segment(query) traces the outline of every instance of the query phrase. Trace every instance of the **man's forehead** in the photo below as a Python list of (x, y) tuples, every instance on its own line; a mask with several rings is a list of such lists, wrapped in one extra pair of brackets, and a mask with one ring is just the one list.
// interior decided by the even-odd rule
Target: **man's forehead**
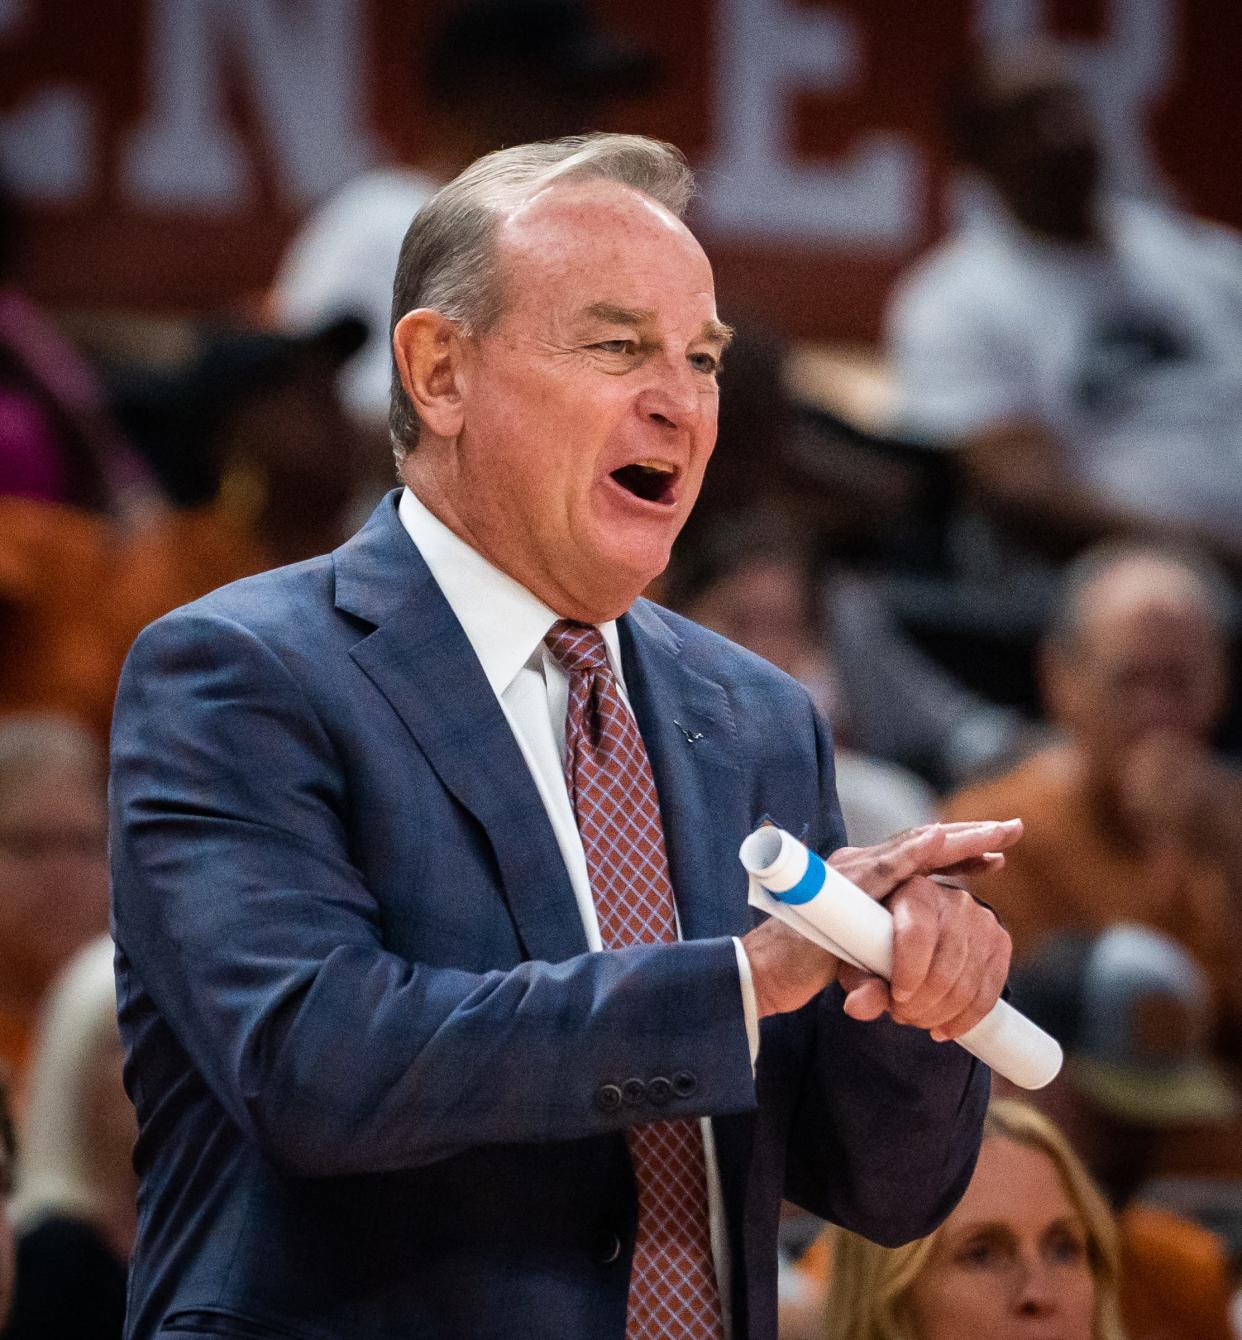
[(668, 209), (646, 193), (626, 183), (603, 177), (577, 177), (566, 180), (552, 181), (507, 211), (506, 225), (518, 230), (550, 223), (564, 223), (573, 226), (591, 216), (613, 214), (678, 234), (689, 235), (685, 225)]
[(591, 181), (550, 188), (503, 222), (496, 252), (502, 288), (508, 293), (507, 306), (513, 317), (548, 330), (550, 338), (571, 338), (574, 332), (611, 317), (638, 316), (631, 324), (651, 330), (671, 322), (695, 338), (718, 338), (715, 292), (711, 267), (700, 245), (678, 219), (649, 197), (616, 183)]
[(554, 272), (578, 265), (612, 265), (665, 263), (701, 273), (705, 287), (711, 289), (711, 267), (697, 239), (677, 217), (651, 197), (622, 183), (599, 179), (551, 184), (507, 213), (501, 220), (498, 235), (498, 251), (510, 264), (531, 265)]

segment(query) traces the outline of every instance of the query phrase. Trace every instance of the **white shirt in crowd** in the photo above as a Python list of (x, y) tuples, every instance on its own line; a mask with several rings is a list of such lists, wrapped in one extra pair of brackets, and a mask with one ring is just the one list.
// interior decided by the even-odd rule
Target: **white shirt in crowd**
[(412, 218), (438, 188), (436, 180), (412, 169), (393, 166), (373, 169), (348, 182), (309, 216), (288, 248), (273, 285), (274, 318), (284, 328), (299, 332), (315, 329), (338, 317), (352, 314), (367, 324), (368, 340), (340, 371), (342, 402), (355, 418), (365, 423), (384, 423), (388, 416), (391, 368), (389, 333), (394, 280), (401, 245)]
[(1114, 201), (1105, 209), (1105, 243), (1093, 248), (1038, 240), (997, 207), (979, 209), (956, 234), (932, 251), (900, 284), (889, 312), (889, 348), (898, 382), (900, 428), (935, 444), (953, 445), (988, 425), (1025, 420), (1046, 428), (1061, 442), (1068, 476), (1107, 502), (1155, 521), (1195, 523), (1227, 542), (1242, 541), (1242, 242), (1230, 232), (1163, 207), (1132, 201)]
[[(569, 680), (543, 642), (558, 617), (551, 609), (453, 533), (407, 488), (399, 502), (399, 517), (464, 631), (511, 727), (551, 823), (573, 889), (589, 948), (598, 952), (603, 948), (583, 850), (562, 767)], [(728, 1336), (729, 1255), (720, 1182), (710, 1120), (701, 1120), (705, 1151), (712, 1247)], [(749, 963), (740, 941), (734, 938), (741, 992), (752, 1064), (757, 1057), (759, 1041), (757, 1008)], [(626, 708), (630, 706), (624, 683), (616, 622), (599, 625)]]

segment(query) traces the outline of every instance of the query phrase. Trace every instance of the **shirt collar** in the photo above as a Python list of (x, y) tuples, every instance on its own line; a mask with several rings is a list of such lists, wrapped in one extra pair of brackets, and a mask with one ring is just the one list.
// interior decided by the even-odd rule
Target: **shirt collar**
[[(543, 639), (560, 616), (447, 527), (406, 486), (399, 502), (399, 519), (421, 555), (467, 637), (496, 696), (501, 697), (522, 668), (543, 652)], [(615, 620), (599, 625), (613, 672), (623, 683), (619, 639)]]

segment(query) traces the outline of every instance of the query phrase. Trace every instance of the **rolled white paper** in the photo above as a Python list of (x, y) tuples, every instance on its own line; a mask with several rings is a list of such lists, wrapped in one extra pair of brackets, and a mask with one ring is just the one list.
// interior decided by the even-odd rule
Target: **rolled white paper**
[[(745, 839), (738, 855), (751, 877), (750, 903), (776, 916), (823, 947), (889, 981), (892, 967), (892, 920), (890, 912), (783, 829), (765, 825)], [(1057, 1041), (1003, 1000), (999, 1000), (981, 1022), (954, 1041), (1011, 1082), (1028, 1090), (1041, 1089), (1056, 1076), (1062, 1065), (1062, 1051)]]

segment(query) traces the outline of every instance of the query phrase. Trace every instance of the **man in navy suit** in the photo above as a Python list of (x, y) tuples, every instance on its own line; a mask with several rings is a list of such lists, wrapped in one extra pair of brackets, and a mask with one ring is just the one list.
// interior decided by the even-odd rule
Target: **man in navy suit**
[[(710, 1281), (697, 1315), (660, 1334), (775, 1338), (776, 1227), (781, 1196), (890, 1244), (930, 1230), (953, 1206), (972, 1172), (987, 1093), (987, 1072), (959, 1048), (936, 1045), (972, 1026), (1000, 994), (1009, 941), (986, 908), (929, 875), (995, 866), (1021, 826), (985, 823), (917, 829), (874, 849), (843, 849), (829, 735), (797, 684), (753, 656), (637, 597), (661, 568), (696, 495), (714, 439), (719, 364), (729, 333), (716, 316), (710, 266), (680, 219), (692, 182), (674, 150), (636, 137), (598, 136), (502, 151), (477, 162), (419, 213), (405, 241), (394, 294), (394, 435), (403, 487), (335, 554), (233, 585), (158, 621), (135, 642), (121, 683), (114, 730), (113, 853), (118, 992), (128, 1087), (138, 1112), (139, 1230), (131, 1277), (128, 1336), (391, 1338), (648, 1337), (633, 1291), (663, 1304), (679, 1282), (637, 1264), (660, 1175), (636, 1193), (637, 1132), (692, 1131)], [(564, 622), (593, 638), (612, 702), (648, 759), (673, 906), (665, 940), (603, 949), (594, 864), (561, 765), (575, 720), (571, 674), (544, 640)], [(894, 912), (896, 932), (893, 987), (851, 971), (774, 920), (754, 924), (737, 843), (766, 816), (799, 833)]]

